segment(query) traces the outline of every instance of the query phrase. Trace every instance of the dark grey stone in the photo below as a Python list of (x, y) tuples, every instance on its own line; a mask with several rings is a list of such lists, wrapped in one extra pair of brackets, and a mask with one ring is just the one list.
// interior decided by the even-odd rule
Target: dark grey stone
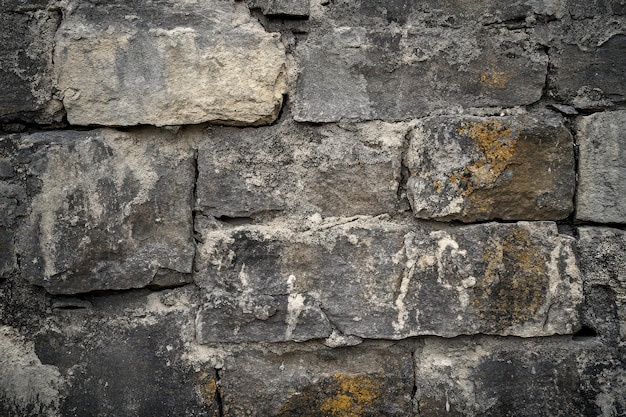
[(310, 11), (309, 0), (245, 0), (250, 8), (256, 8), (261, 9), (263, 15), (296, 18), (303, 18), (308, 17)]
[(407, 185), (407, 194), (416, 217), (430, 219), (471, 222), (494, 219), (515, 220), (559, 220), (568, 217), (573, 210), (575, 179), (574, 146), (572, 136), (564, 125), (561, 118), (545, 113), (530, 115), (498, 117), (480, 117), (442, 116), (420, 120), (411, 134), (411, 142), (405, 163), (410, 173)]
[(412, 415), (411, 393), (413, 388), (413, 379), (410, 352), (391, 347), (386, 349), (371, 349), (350, 348), (339, 350), (322, 349), (314, 352), (298, 351), (281, 354), (264, 353), (253, 351), (238, 355), (228, 362), (220, 373), (221, 378), (224, 413), (230, 416), (279, 416), (284, 417), (305, 415), (314, 417), (331, 416), (405, 416)]
[(182, 274), (176, 284), (189, 281), (194, 251), (191, 204), (195, 169), (192, 149), (174, 144), (170, 134), (149, 129), (131, 134), (109, 130), (98, 130), (87, 132), (55, 132), (24, 135), (21, 142), (22, 153), (30, 152), (30, 161), (21, 168), (41, 183), (33, 191), (30, 214), (19, 235), (19, 245), (23, 277), (52, 293), (67, 294), (101, 290), (136, 288), (152, 284), (160, 286), (160, 270), (172, 270)]
[(424, 116), (434, 110), (458, 106), (473, 107), (496, 106), (509, 107), (530, 104), (540, 99), (545, 82), (548, 57), (528, 35), (486, 28), (466, 27), (457, 29), (408, 26), (405, 30), (356, 27), (323, 27), (311, 33), (305, 42), (298, 45), (297, 56), (301, 69), (297, 87), (294, 118), (299, 121), (330, 122), (345, 118), (368, 120), (374, 119), (397, 120)]
[[(22, 2), (13, 2), (9, 4), (3, 4), (0, 8), (0, 42), (3, 46), (0, 52), (0, 108), (0, 123), (15, 121), (49, 124), (61, 121), (64, 113), (60, 101), (54, 98), (55, 90), (52, 58), (54, 45), (54, 34), (60, 21), (60, 15), (55, 12), (37, 9), (44, 6), (43, 2), (29, 4), (28, 11), (21, 10)], [(12, 12), (21, 9), (20, 13)]]
[[(225, 340), (248, 340), (249, 334), (270, 339), (296, 340), (324, 337), (328, 320), (339, 333), (361, 337), (398, 339), (420, 335), (436, 335), (451, 337), (461, 334), (487, 333), (504, 335), (535, 336), (574, 332), (581, 326), (577, 308), (582, 303), (582, 289), (573, 252), (573, 238), (557, 234), (556, 225), (551, 223), (486, 224), (439, 230), (375, 220), (354, 220), (343, 223), (310, 225), (310, 230), (298, 231), (266, 226), (244, 226), (207, 232), (197, 255), (195, 280), (207, 293), (208, 300), (198, 322), (202, 342)], [(221, 323), (226, 323), (223, 329), (215, 329)]]

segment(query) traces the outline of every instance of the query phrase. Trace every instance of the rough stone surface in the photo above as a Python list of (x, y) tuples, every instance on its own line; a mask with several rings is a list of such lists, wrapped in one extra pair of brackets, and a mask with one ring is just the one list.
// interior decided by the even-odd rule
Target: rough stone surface
[(278, 34), (266, 33), (259, 23), (253, 20), (244, 4), (227, 1), (189, 2), (165, 1), (157, 3), (91, 0), (76, 2), (65, 15), (56, 37), (55, 64), (69, 122), (76, 125), (127, 125), (150, 124), (159, 126), (202, 123), (209, 121), (240, 125), (258, 125), (273, 121), (278, 115), (285, 87), (284, 78), (285, 54)]
[(246, 1), (250, 8), (259, 8), (264, 15), (271, 16), (298, 18), (303, 18), (308, 17), (310, 9), (309, 4), (309, 0), (246, 0)]
[[(318, 417), (327, 416), (343, 416), (347, 417), (384, 415), (389, 416), (403, 416), (412, 415), (411, 395), (413, 387), (411, 355), (399, 349), (371, 349), (354, 351), (324, 349), (317, 352), (296, 351), (283, 354), (264, 354), (260, 352), (251, 352), (226, 363), (224, 370), (220, 370), (224, 411), (227, 416), (280, 416), (284, 417), (302, 415)], [(247, 388), (242, 391), (241, 384), (244, 380)]]
[(483, 118), (454, 116), (448, 117), (435, 117), (419, 120), (411, 135), (411, 143), (407, 155), (406, 162), (410, 175), (407, 185), (407, 192), (413, 211), (418, 218), (472, 222), (497, 218), (507, 220), (557, 220), (565, 218), (572, 212), (575, 183), (574, 150), (572, 136), (559, 118), (544, 113), (537, 115), (531, 115)]
[(565, 339), (553, 339), (507, 340), (482, 337), (475, 339), (462, 338), (451, 341), (427, 338), (421, 351), (416, 353), (416, 396), (421, 416), (439, 416), (443, 415), (462, 416), (590, 416), (603, 415), (616, 416), (625, 413), (624, 384), (626, 377), (618, 352), (593, 341), (573, 341)]
[(579, 179), (577, 192), (576, 215), (577, 220), (605, 223), (626, 223), (626, 184), (624, 180), (626, 173), (626, 138), (623, 134), (626, 130), (626, 111), (615, 111), (599, 113), (588, 116), (582, 117), (577, 125), (577, 140), (579, 147)]
[(216, 217), (252, 217), (263, 212), (274, 211), (288, 214), (296, 212), (307, 214), (319, 213), (324, 216), (347, 216), (359, 214), (373, 215), (396, 211), (402, 207), (397, 195), (401, 177), (401, 153), (408, 126), (403, 124), (391, 124), (378, 122), (356, 125), (350, 124), (313, 127), (299, 126), (288, 120), (273, 126), (250, 129), (210, 128), (203, 132), (198, 154), (199, 175), (196, 193), (196, 208), (204, 214)]
[(55, 98), (52, 52), (54, 41), (54, 34), (61, 18), (56, 12), (45, 10), (45, 2), (39, 2), (2, 2), (0, 9), (0, 39), (2, 46), (0, 53), (0, 110), (0, 123), (16, 121), (47, 124), (59, 122), (63, 116), (63, 108), (59, 100)]
[(620, 344), (626, 345), (626, 231), (607, 227), (578, 227), (579, 235), (578, 248), (581, 265), (581, 273), (587, 286), (608, 289), (602, 303), (607, 306), (612, 304), (616, 310), (616, 318), (606, 314), (602, 320), (596, 320), (599, 325), (612, 323), (617, 324)]
[(574, 332), (579, 326), (577, 307), (582, 300), (582, 289), (573, 252), (573, 239), (557, 234), (554, 223), (485, 224), (452, 229), (413, 228), (400, 224), (352, 219), (341, 224), (321, 223), (301, 232), (260, 226), (244, 226), (206, 232), (196, 262), (196, 283), (206, 289), (208, 302), (201, 308), (198, 321), (198, 341), (205, 342), (256, 340), (304, 340), (330, 336), (331, 326), (342, 334), (368, 338), (398, 339), (419, 335), (438, 335), (448, 337), (464, 334), (488, 333), (506, 335), (535, 336)]
[[(613, 36), (606, 40), (599, 41), (593, 47), (582, 47), (578, 45), (566, 44), (551, 53), (550, 60), (555, 69), (551, 75), (552, 87), (556, 92), (557, 97), (579, 108), (598, 108), (626, 102), (626, 87), (624, 81), (626, 77), (626, 34), (622, 33)], [(626, 30), (626, 23), (622, 23), (622, 31)]]
[(372, 119), (395, 120), (424, 116), (434, 110), (458, 106), (472, 107), (525, 105), (539, 100), (545, 83), (548, 57), (528, 34), (472, 25), (449, 28), (430, 28), (411, 25), (374, 28), (356, 24), (352, 26), (321, 27), (312, 31), (304, 43), (298, 45), (297, 58), (302, 71), (298, 78), (295, 117), (297, 121), (330, 122), (344, 118), (368, 120)]
[(28, 154), (28, 164), (21, 167), (26, 182), (31, 178), (38, 180), (31, 188), (32, 198), (29, 216), (20, 234), (20, 246), (22, 273), (26, 279), (52, 293), (71, 293), (140, 287), (153, 283), (159, 271), (174, 274), (178, 283), (188, 281), (194, 254), (191, 207), (194, 175), (193, 151), (178, 142), (175, 147), (170, 135), (147, 129), (133, 135), (107, 129), (88, 132), (65, 131), (24, 135), (19, 142), (20, 152)]

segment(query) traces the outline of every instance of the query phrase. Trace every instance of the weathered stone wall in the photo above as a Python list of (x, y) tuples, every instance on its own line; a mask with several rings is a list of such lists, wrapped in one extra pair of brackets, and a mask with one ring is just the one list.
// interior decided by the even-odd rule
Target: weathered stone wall
[(0, 8), (0, 332), (0, 416), (625, 416), (626, 412), (626, 2), (622, 0), (152, 0), (0, 0)]

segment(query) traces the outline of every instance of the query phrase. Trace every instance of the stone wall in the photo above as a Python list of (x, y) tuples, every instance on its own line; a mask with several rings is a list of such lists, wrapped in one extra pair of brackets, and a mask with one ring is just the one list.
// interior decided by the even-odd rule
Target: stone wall
[(626, 2), (622, 0), (237, 0), (1, 0), (0, 5), (0, 274), (0, 416), (626, 416), (626, 58)]

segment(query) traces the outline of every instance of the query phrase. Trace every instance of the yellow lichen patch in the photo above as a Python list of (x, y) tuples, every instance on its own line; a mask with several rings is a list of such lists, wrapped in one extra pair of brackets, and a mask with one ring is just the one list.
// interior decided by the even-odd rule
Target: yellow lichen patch
[(547, 260), (541, 246), (538, 242), (534, 242), (528, 230), (517, 226), (501, 239), (492, 239), (486, 246), (483, 256), (486, 266), (484, 276), (475, 287), (474, 299), (471, 305), (477, 312), (479, 316), (489, 320), (498, 327), (505, 328), (515, 324), (519, 324), (533, 318), (544, 303), (548, 284), (548, 275), (546, 269)]
[(217, 384), (215, 380), (211, 378), (208, 382), (204, 384), (199, 386), (199, 388), (204, 400), (208, 402), (212, 402), (215, 398), (217, 391)]
[(488, 71), (482, 73), (480, 77), (480, 82), (486, 86), (490, 88), (498, 89), (502, 89), (506, 88), (507, 84), (510, 79), (512, 75), (510, 73), (502, 71), (498, 71), (493, 69), (489, 69)]
[(480, 158), (448, 176), (451, 182), (459, 188), (464, 196), (469, 196), (475, 189), (488, 188), (497, 180), (510, 163), (511, 159), (514, 155), (518, 137), (516, 130), (506, 126), (498, 119), (490, 119), (483, 121), (465, 121), (457, 131), (461, 135), (471, 138), (480, 154)]
[(362, 416), (372, 406), (374, 401), (379, 396), (380, 388), (378, 383), (366, 375), (359, 375), (357, 376), (351, 375), (338, 374), (334, 376), (334, 384), (336, 388), (335, 394), (330, 397), (321, 405), (320, 409), (325, 415), (341, 417), (355, 417)]

